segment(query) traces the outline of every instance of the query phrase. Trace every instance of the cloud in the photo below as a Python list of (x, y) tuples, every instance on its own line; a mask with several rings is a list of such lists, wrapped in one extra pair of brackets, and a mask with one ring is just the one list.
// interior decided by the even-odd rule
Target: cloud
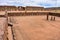
[(9, 5), (22, 6), (38, 6), (51, 7), (56, 7), (56, 6), (60, 7), (60, 0), (0, 0), (0, 5)]

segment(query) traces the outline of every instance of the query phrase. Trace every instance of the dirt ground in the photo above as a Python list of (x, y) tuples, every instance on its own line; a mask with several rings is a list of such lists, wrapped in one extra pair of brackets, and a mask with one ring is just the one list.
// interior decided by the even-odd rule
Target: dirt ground
[(14, 23), (13, 27), (14, 29), (14, 35), (16, 40), (60, 40), (60, 18), (58, 17), (56, 17), (56, 21), (49, 21), (51, 20), (47, 21), (46, 18), (46, 16), (21, 16), (19, 17), (13, 17), (14, 21), (13, 19)]

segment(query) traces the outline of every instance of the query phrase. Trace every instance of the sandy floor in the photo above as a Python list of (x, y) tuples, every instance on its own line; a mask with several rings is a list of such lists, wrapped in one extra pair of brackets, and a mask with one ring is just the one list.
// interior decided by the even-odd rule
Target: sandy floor
[(46, 16), (22, 16), (18, 17), (14, 17), (14, 27), (13, 25), (15, 38), (17, 40), (60, 40), (60, 20), (57, 16), (56, 19), (56, 21), (48, 21), (46, 20)]

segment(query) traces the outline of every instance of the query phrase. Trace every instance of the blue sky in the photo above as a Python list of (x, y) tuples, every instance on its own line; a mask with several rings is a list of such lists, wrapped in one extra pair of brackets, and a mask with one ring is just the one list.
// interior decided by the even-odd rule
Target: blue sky
[(8, 5), (21, 6), (37, 6), (50, 7), (60, 7), (60, 0), (0, 0), (0, 5)]

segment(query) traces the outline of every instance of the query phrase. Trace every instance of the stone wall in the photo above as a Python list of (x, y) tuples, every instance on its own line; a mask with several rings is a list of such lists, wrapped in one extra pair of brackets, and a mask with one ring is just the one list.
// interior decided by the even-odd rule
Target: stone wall
[(17, 7), (15, 6), (0, 6), (0, 11), (7, 11), (5, 10), (10, 11), (16, 11), (17, 9)]
[(55, 11), (60, 10), (60, 7), (52, 7), (50, 8), (46, 8), (43, 10), (48, 11)]
[(40, 7), (32, 6), (26, 6), (25, 9), (29, 11), (43, 11), (44, 7)]
[(20, 11), (24, 11), (25, 9), (25, 7), (19, 6), (18, 7), (19, 12)]
[(7, 11), (5, 10), (10, 11), (49, 11), (60, 10), (60, 7), (55, 7), (47, 8), (34, 6), (25, 6), (27, 7), (17, 6), (18, 7), (14, 6), (0, 6), (0, 11)]

